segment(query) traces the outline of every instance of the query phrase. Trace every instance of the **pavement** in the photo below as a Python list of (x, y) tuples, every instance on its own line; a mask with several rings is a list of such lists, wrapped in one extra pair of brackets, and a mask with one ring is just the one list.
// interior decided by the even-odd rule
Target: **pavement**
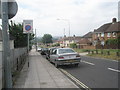
[(29, 68), (28, 65), (28, 60), (25, 64), (23, 68), (18, 76), (14, 85), (13, 88), (80, 88), (76, 85), (66, 76), (58, 69), (52, 64), (42, 56), (41, 57), (40, 53), (35, 51), (35, 49), (32, 49), (29, 54)]

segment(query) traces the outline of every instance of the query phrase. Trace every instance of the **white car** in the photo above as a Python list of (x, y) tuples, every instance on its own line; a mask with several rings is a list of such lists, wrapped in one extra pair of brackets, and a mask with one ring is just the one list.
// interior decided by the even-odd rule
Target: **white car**
[(54, 50), (50, 56), (50, 62), (54, 63), (57, 68), (59, 65), (66, 65), (73, 64), (77, 66), (79, 65), (81, 58), (79, 54), (72, 49), (70, 48), (58, 48)]
[(38, 53), (39, 52), (43, 49), (39, 47), (37, 49)]

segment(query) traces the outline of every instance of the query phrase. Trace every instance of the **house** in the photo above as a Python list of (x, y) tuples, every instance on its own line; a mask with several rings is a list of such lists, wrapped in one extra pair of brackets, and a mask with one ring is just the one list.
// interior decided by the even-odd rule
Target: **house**
[(120, 37), (120, 26), (119, 28), (120, 24), (120, 21), (118, 21), (118, 23), (116, 18), (113, 18), (111, 23), (107, 23), (98, 28), (99, 29), (94, 30), (94, 32), (92, 36), (93, 40), (93, 44), (95, 47), (98, 43), (99, 44), (104, 46), (105, 45), (105, 41), (109, 39), (116, 39), (119, 35)]
[(58, 44), (59, 43), (61, 47), (69, 47), (71, 45), (69, 44), (76, 43), (82, 38), (79, 36), (75, 36), (75, 35), (72, 37), (68, 37), (64, 36), (64, 37), (58, 40)]
[(89, 40), (90, 41), (92, 41), (92, 38), (93, 32), (89, 32), (82, 37), (83, 38), (85, 38)]
[(94, 49), (94, 47), (92, 45), (92, 36), (93, 32), (89, 32), (83, 36), (82, 37), (77, 43), (77, 48), (84, 49)]
[[(3, 41), (2, 36), (2, 30), (0, 30), (0, 50), (1, 52), (3, 50), (2, 45), (2, 41), (3, 43), (2, 39)], [(10, 49), (14, 49), (14, 40), (12, 36), (10, 36)]]
[(87, 38), (84, 38), (80, 39), (77, 43), (77, 48), (84, 49), (91, 49), (90, 45), (91, 46), (92, 46), (92, 42), (88, 39)]

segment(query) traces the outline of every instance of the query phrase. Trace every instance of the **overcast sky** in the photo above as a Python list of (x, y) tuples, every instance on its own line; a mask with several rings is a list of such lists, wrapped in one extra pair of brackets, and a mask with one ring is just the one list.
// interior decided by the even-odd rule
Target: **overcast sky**
[(71, 36), (75, 35), (77, 36), (81, 36), (89, 32), (89, 31), (93, 31), (98, 28), (103, 24), (111, 22), (113, 17), (118, 17), (118, 1), (120, 0), (16, 0), (18, 4), (18, 10), (19, 8), (17, 15), (11, 20), (13, 20), (17, 23), (20, 23), (24, 21), (22, 20), (32, 19), (34, 24), (33, 28), (37, 30), (37, 36), (41, 36), (40, 37), (47, 33), (51, 34), (53, 36), (63, 36), (64, 32), (64, 27), (65, 29), (65, 33), (68, 37), (69, 33), (68, 22), (63, 20), (56, 20), (59, 19), (68, 19), (70, 22), (70, 34)]

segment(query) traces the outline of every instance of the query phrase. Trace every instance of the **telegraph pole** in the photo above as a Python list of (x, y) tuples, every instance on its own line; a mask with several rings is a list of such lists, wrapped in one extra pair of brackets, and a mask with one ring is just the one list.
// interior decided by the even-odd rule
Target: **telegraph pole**
[(2, 25), (2, 30), (3, 44), (3, 73), (4, 77), (3, 75), (4, 81), (3, 80), (4, 84), (4, 88), (12, 88), (12, 77), (11, 73), (10, 58), (10, 45), (9, 40), (8, 29), (9, 31), (8, 22), (8, 0), (1, 0), (1, 11)]
[(37, 39), (36, 28), (35, 30), (35, 40), (36, 50), (37, 52)]

